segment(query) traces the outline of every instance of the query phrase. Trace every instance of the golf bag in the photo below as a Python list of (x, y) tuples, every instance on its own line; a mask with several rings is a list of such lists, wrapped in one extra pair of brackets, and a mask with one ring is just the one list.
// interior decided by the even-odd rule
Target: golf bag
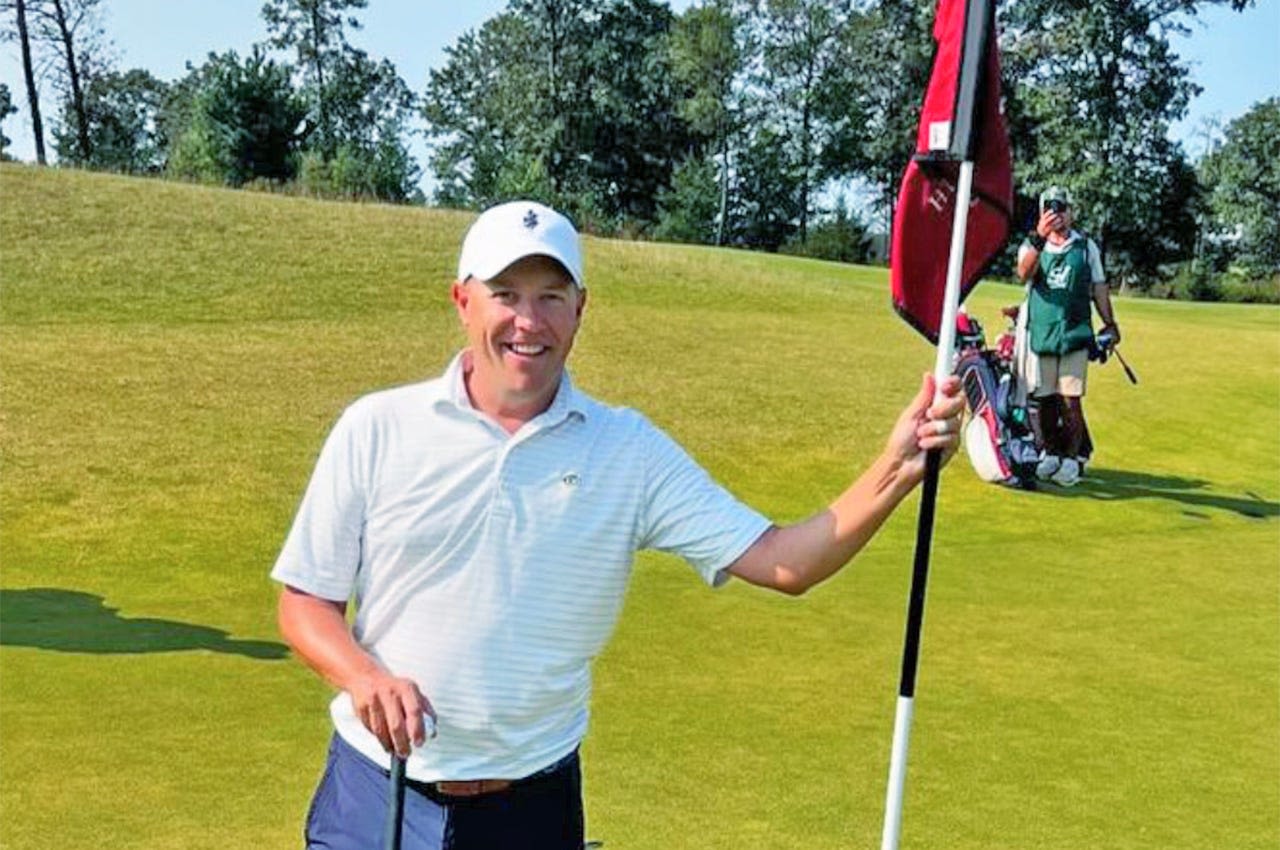
[(1039, 452), (1029, 425), (1026, 408), (1015, 403), (1014, 337), (1011, 331), (1001, 335), (994, 349), (986, 347), (983, 329), (977, 320), (962, 312), (957, 319), (958, 352), (954, 371), (959, 376), (971, 413), (961, 435), (965, 451), (975, 471), (985, 481), (1027, 489), (1035, 489), (1035, 469)]

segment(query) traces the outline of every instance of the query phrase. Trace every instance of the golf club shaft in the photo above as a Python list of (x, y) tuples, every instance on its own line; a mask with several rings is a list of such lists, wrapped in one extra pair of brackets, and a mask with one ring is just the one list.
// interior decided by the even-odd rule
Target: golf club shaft
[(1133, 371), (1124, 359), (1117, 348), (1113, 348), (1112, 351), (1120, 362), (1129, 380), (1135, 385), (1138, 383), (1138, 379)]
[(405, 759), (392, 753), (389, 777), (389, 798), (383, 846), (384, 850), (400, 850), (403, 819), (403, 809), (405, 785)]

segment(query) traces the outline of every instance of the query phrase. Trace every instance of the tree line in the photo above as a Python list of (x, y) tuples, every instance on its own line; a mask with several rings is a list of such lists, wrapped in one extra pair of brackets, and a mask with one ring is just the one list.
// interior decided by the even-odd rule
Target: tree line
[(209, 54), (201, 63), (188, 62), (186, 75), (172, 83), (160, 80), (144, 68), (118, 69), (112, 60), (102, 23), (105, 0), (2, 0), (0, 10), (9, 20), (4, 35), (20, 44), (38, 163), (47, 160), (35, 68), (44, 66), (56, 101), (51, 138), (60, 165), (137, 174), (152, 174), (238, 187), (249, 185), (294, 185), (314, 194), (404, 202), (423, 200), (417, 187), (420, 169), (407, 149), (407, 134), (420, 102), (389, 61), (375, 59), (352, 43), (350, 35), (361, 28), (357, 14), (369, 0), (267, 0), (261, 11), (270, 38), (241, 55), (235, 50)]
[[(417, 118), (426, 125), (436, 204), (473, 209), (520, 195), (561, 207), (589, 232), (780, 251), (858, 262), (870, 257), (873, 232), (887, 232), (900, 176), (913, 152), (919, 105), (931, 67), (934, 0), (703, 0), (678, 14), (660, 0), (517, 0), (451, 45), (423, 91), (413, 92), (388, 60), (377, 60), (352, 43), (369, 0), (266, 0), (261, 13), (270, 38), (245, 52), (212, 53), (175, 82), (160, 81), (144, 69), (118, 69), (111, 59), (102, 23), (105, 0), (0, 0), (5, 36), (20, 44), (38, 161), (46, 161), (36, 74), (44, 68), (56, 100), (50, 135), (59, 164), (239, 186), (264, 185), (329, 196), (421, 203), (420, 170), (407, 146)], [(1167, 135), (1199, 90), (1169, 43), (1207, 5), (1244, 9), (1254, 0), (1002, 0), (997, 4), (1003, 61), (1005, 110), (1015, 157), (1019, 228), (1029, 227), (1038, 190), (1051, 182), (1072, 188), (1084, 224), (1103, 247), (1108, 271), (1125, 286), (1186, 297), (1271, 297), (1280, 279), (1280, 231), (1273, 211), (1280, 196), (1280, 97), (1264, 101), (1226, 127), (1216, 149), (1196, 162)], [(0, 119), (17, 109), (6, 89), (0, 91)]]

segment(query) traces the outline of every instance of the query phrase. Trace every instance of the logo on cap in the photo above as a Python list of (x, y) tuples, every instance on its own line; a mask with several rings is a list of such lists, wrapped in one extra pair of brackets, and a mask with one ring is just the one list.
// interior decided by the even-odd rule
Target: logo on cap
[(538, 224), (538, 216), (534, 210), (530, 209), (523, 218), (522, 223), (528, 229), (534, 229)]

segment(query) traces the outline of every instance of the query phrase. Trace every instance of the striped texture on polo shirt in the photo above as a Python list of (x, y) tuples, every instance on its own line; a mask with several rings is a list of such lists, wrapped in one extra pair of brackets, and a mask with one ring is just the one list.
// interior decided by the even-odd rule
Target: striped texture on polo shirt
[[(591, 660), (601, 651), (617, 620), (635, 550), (653, 548), (681, 555), (710, 583), (769, 527), (769, 521), (717, 485), (676, 443), (633, 410), (607, 407), (576, 391), (566, 373), (552, 406), (512, 436), (472, 408), (463, 389), (459, 358), (440, 379), (369, 395), (347, 409), (326, 442), (272, 578), (325, 599), (357, 599), (356, 640), (393, 672), (412, 678), (432, 702), (439, 717), (439, 736), (409, 759), (408, 774), (419, 780), (517, 777), (529, 774), (573, 750), (586, 732)], [(344, 694), (331, 706), (336, 727), (344, 739), (375, 760), (386, 761), (379, 744), (359, 722)]]

